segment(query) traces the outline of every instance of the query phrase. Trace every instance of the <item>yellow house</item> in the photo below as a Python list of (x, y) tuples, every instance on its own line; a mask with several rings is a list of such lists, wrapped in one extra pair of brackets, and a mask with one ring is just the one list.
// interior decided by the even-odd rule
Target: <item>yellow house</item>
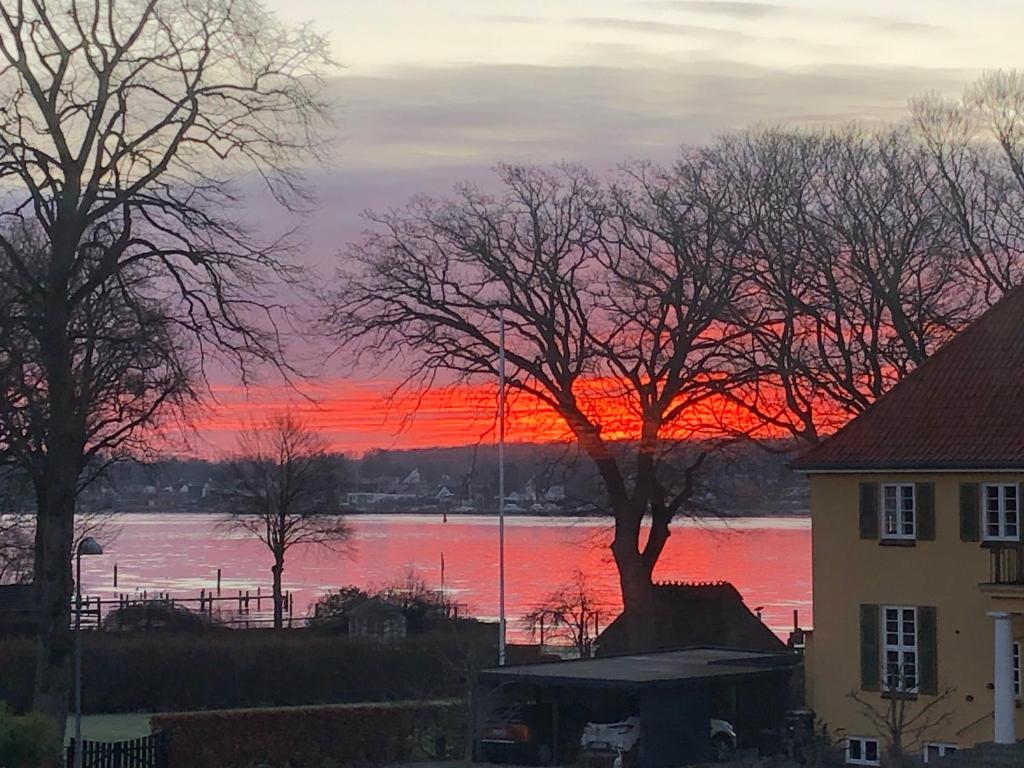
[[(1024, 640), (1024, 568), (1021, 533), (1021, 497), (1024, 480), (1024, 291), (1016, 289), (836, 434), (801, 456), (793, 466), (810, 477), (812, 510), (814, 627), (807, 651), (808, 704), (844, 744), (849, 765), (876, 765), (897, 730), (906, 749), (921, 750), (927, 760), (981, 742), (1013, 743), (1024, 730), (1024, 711), (1021, 707), (1021, 644)], [(871, 712), (882, 717), (901, 713), (907, 726), (899, 729), (880, 724)]]

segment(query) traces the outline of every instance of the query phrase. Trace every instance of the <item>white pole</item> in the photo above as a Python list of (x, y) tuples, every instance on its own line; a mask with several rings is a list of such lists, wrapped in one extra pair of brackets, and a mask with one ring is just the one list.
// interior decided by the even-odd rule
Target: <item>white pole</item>
[(499, 665), (504, 666), (506, 659), (505, 577), (504, 526), (505, 491), (504, 462), (505, 420), (505, 326), (503, 309), (499, 314), (499, 422), (498, 469), (499, 519)]
[(82, 605), (81, 582), (81, 547), (76, 551), (75, 598), (74, 651), (74, 702), (75, 730), (73, 746), (73, 768), (82, 768), (82, 746), (81, 723), (82, 718), (81, 695), (82, 683), (81, 674), (81, 611)]
[(1015, 707), (1013, 685), (1013, 633), (1010, 613), (998, 611), (987, 614), (994, 620), (994, 739), (997, 744), (1016, 744), (1015, 726)]

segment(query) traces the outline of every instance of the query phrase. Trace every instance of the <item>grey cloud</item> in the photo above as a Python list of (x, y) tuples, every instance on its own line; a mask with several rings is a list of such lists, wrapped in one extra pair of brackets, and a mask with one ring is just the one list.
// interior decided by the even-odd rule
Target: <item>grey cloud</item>
[(878, 32), (890, 32), (900, 34), (931, 34), (949, 32), (949, 28), (941, 25), (924, 22), (909, 22), (909, 20), (887, 16), (854, 16), (853, 19)]
[(769, 3), (726, 0), (719, 1), (713, 0), (650, 0), (646, 4), (650, 6), (692, 13), (730, 16), (738, 18), (753, 19), (776, 15), (784, 15), (790, 13), (792, 9), (783, 5)]
[[(309, 245), (307, 257), (311, 264), (330, 265), (337, 250), (358, 237), (364, 226), (360, 211), (400, 206), (417, 193), (444, 194), (463, 179), (487, 187), (494, 182), (490, 169), (499, 161), (545, 164), (562, 160), (582, 163), (603, 174), (625, 161), (640, 159), (671, 163), (681, 145), (705, 143), (721, 133), (760, 124), (828, 124), (851, 120), (894, 121), (903, 118), (907, 98), (930, 89), (956, 94), (977, 73), (950, 69), (831, 66), (805, 70), (772, 69), (722, 61), (683, 62), (642, 56), (642, 50), (620, 46), (604, 60), (624, 63), (601, 66), (470, 66), (435, 68), (411, 68), (376, 77), (347, 74), (330, 81), (331, 92), (339, 107), (340, 139), (332, 165), (312, 176), (322, 209), (301, 225)], [(280, 212), (270, 205), (254, 214), (253, 218), (272, 227)]]
[(575, 23), (592, 28), (609, 29), (614, 31), (635, 32), (653, 34), (684, 35), (694, 37), (736, 41), (750, 38), (750, 35), (738, 31), (705, 26), (670, 22), (619, 18), (615, 17), (584, 17), (576, 19)]

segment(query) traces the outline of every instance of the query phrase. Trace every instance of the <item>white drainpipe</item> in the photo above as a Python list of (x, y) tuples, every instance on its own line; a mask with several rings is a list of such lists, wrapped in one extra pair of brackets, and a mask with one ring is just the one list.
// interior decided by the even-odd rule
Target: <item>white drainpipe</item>
[(998, 744), (1016, 744), (1015, 727), (1015, 706), (1013, 686), (1013, 633), (1010, 613), (998, 611), (987, 613), (994, 621), (994, 741)]

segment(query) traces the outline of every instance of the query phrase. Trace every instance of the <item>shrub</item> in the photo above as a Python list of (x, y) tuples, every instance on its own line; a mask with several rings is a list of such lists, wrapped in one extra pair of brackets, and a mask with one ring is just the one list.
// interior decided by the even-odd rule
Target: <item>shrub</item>
[[(155, 632), (131, 633), (88, 632), (83, 639), (83, 710), (90, 714), (138, 711), (172, 711), (242, 707), (303, 705), (463, 696), (467, 682), (460, 675), (472, 653), (482, 666), (495, 661), (494, 632), (464, 632), (411, 638), (385, 645), (304, 630), (223, 630), (195, 634)], [(0, 644), (0, 699), (5, 699), (17, 710), (27, 709), (30, 704), (35, 647), (31, 639), (2, 638)]]
[(326, 593), (311, 607), (307, 622), (307, 626), (315, 629), (347, 633), (348, 629), (348, 611), (369, 598), (368, 593), (358, 587), (350, 586)]
[(34, 768), (58, 757), (47, 752), (48, 746), (52, 744), (56, 726), (52, 721), (37, 713), (32, 713), (25, 715), (14, 715), (8, 709), (5, 703), (0, 702), (0, 765), (4, 768)]
[(176, 631), (202, 631), (210, 627), (208, 619), (204, 616), (167, 600), (146, 600), (131, 603), (110, 612), (102, 621), (102, 628), (107, 631), (130, 631), (153, 630)]
[(273, 768), (321, 768), (338, 765), (368, 765), (460, 756), (465, 730), (465, 704), (455, 701), (439, 702), (405, 702), (277, 709), (220, 711), (182, 714), (157, 715), (150, 719), (152, 728), (170, 733), (169, 768), (246, 768), (257, 765)]

